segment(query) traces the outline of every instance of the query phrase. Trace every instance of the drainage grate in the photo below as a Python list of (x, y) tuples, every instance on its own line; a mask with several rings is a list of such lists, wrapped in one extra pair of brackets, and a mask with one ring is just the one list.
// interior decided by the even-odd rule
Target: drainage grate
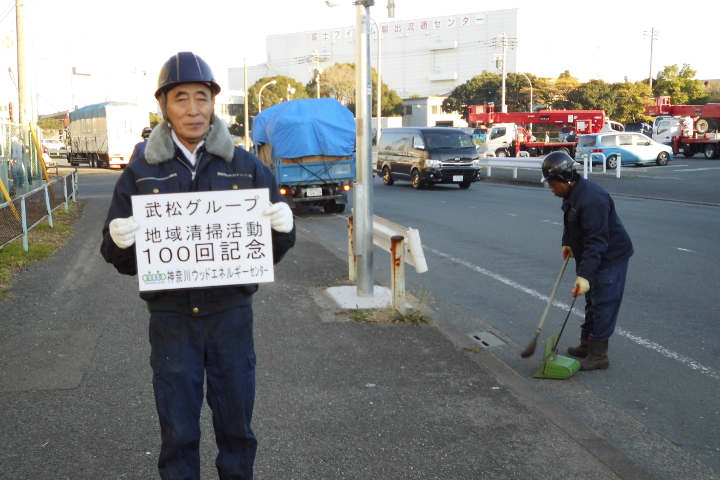
[(505, 345), (505, 342), (500, 339), (492, 333), (482, 331), (479, 331), (468, 334), (474, 341), (480, 345), (485, 348)]

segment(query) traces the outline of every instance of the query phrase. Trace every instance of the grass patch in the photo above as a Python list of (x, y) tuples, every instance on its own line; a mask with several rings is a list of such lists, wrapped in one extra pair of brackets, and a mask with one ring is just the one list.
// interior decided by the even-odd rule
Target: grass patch
[(59, 248), (65, 245), (73, 232), (73, 226), (83, 214), (84, 204), (69, 202), (69, 212), (64, 212), (61, 208), (53, 212), (53, 222), (55, 228), (50, 228), (47, 219), (28, 232), (29, 251), (25, 251), (22, 246), (22, 238), (19, 238), (0, 249), (0, 301), (11, 295), (10, 288), (14, 274), (32, 264), (43, 260), (49, 257)]

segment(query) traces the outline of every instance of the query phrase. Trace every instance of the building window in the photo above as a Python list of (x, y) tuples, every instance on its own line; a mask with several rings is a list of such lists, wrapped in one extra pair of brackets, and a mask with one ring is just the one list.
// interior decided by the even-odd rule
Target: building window
[(441, 106), (437, 105), (433, 105), (432, 107), (431, 105), (431, 113), (434, 115), (439, 115), (443, 113), (441, 109)]
[(412, 115), (412, 106), (410, 105), (406, 106), (405, 107), (405, 115)]
[(229, 104), (228, 107), (228, 111), (230, 115), (236, 116), (242, 113), (243, 113), (243, 104)]

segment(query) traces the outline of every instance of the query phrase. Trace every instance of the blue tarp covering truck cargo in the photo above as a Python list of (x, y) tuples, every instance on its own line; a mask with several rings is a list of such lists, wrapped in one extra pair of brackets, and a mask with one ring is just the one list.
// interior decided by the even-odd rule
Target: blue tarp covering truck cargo
[(287, 202), (293, 208), (299, 207), (322, 206), (327, 213), (343, 212), (347, 203), (347, 193), (355, 179), (356, 170), (355, 151), (355, 120), (353, 114), (335, 99), (300, 99), (283, 102), (264, 110), (252, 120), (252, 138), (258, 155), (272, 170)]

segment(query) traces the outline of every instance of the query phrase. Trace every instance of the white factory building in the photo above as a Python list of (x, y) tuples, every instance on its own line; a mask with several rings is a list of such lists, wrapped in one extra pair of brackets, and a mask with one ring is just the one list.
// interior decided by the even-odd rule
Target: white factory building
[[(504, 50), (507, 72), (516, 72), (517, 56), (518, 8), (462, 14), (450, 14), (440, 17), (390, 21), (377, 25), (371, 21), (371, 66), (377, 70), (378, 64), (377, 52), (379, 41), (381, 50), (380, 67), (382, 80), (403, 99), (414, 97), (446, 97), (458, 86), (484, 71), (499, 72), (498, 66)], [(305, 84), (314, 76), (315, 69), (331, 66), (337, 63), (356, 62), (355, 25), (268, 36), (266, 40), (267, 61), (263, 64), (248, 67), (248, 84), (252, 85), (261, 78), (279, 75), (287, 76)], [(229, 89), (245, 91), (243, 67), (229, 69)], [(506, 49), (502, 47), (501, 35), (505, 37)]]

